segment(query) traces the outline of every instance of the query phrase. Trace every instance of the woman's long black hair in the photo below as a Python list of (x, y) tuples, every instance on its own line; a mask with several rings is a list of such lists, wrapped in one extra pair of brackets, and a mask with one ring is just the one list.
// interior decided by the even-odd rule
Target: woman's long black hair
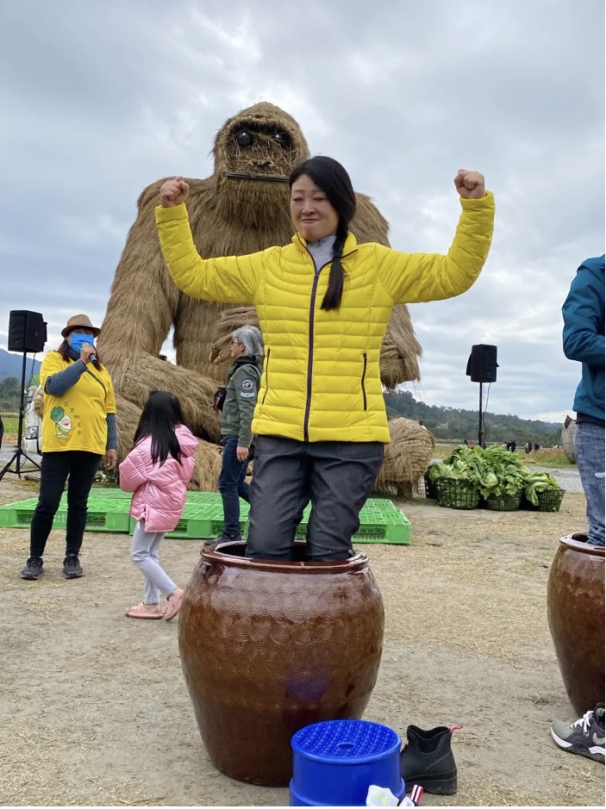
[(340, 163), (332, 158), (324, 156), (316, 156), (305, 161), (294, 168), (289, 178), (289, 188), (301, 175), (306, 175), (325, 193), (328, 200), (338, 215), (339, 219), (334, 246), (328, 286), (321, 308), (325, 310), (338, 309), (342, 298), (345, 273), (340, 260), (342, 252), (356, 208), (356, 196), (348, 173)]
[(179, 462), (181, 462), (181, 449), (175, 431), (176, 426), (185, 423), (180, 401), (174, 394), (166, 391), (155, 390), (151, 392), (142, 412), (134, 438), (134, 444), (151, 435), (151, 457), (153, 463), (164, 464), (169, 454)]

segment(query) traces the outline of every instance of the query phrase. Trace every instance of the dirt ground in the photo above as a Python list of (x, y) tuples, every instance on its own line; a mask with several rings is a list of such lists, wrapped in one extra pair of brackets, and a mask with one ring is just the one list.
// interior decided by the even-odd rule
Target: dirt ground
[[(368, 554), (386, 606), (386, 632), (380, 677), (364, 718), (387, 724), (404, 736), (408, 723), (425, 727), (462, 723), (452, 742), (459, 773), (459, 792), (452, 798), (424, 795), (422, 805), (604, 805), (604, 766), (559, 750), (551, 741), (549, 727), (555, 719), (576, 719), (562, 685), (547, 624), (545, 598), (548, 572), (560, 535), (585, 528), (583, 495), (568, 492), (559, 514), (448, 511), (422, 499), (399, 504), (412, 522), (412, 546), (359, 545)], [(88, 533), (81, 556), (86, 577), (66, 582), (61, 576), (63, 533), (52, 532), (45, 559), (46, 576), (38, 582), (23, 582), (18, 574), (27, 556), (28, 532), (20, 529), (0, 529), (1, 676), (0, 681), (0, 803), (7, 805), (288, 805), (288, 790), (255, 787), (234, 781), (216, 772), (204, 751), (181, 673), (177, 642), (177, 622), (137, 622), (124, 617), (124, 609), (141, 599), (140, 577), (128, 557), (129, 540), (125, 535)], [(186, 582), (198, 558), (200, 542), (166, 540), (161, 551), (165, 568), (179, 582)], [(36, 496), (35, 488), (6, 480), (0, 482), (0, 503)]]

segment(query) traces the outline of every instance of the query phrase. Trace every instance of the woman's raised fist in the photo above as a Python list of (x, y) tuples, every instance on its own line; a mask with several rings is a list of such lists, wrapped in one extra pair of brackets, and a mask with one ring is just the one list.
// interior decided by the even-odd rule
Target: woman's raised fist
[(162, 207), (173, 207), (186, 201), (189, 193), (189, 185), (184, 181), (183, 177), (179, 176), (164, 182), (161, 187), (160, 192), (160, 202)]

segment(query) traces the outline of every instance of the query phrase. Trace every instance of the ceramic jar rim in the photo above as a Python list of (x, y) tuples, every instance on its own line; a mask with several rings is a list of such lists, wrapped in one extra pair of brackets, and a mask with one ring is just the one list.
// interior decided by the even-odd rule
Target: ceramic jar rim
[(366, 554), (357, 552), (347, 560), (314, 562), (306, 561), (294, 561), (255, 559), (222, 553), (216, 545), (212, 547), (203, 547), (200, 554), (204, 561), (231, 567), (260, 571), (293, 574), (329, 574), (359, 571), (368, 565), (368, 558)]
[(560, 538), (560, 543), (565, 546), (571, 548), (569, 549), (586, 553), (590, 555), (605, 557), (605, 548), (601, 546), (592, 545), (582, 541), (576, 540), (574, 536), (585, 535), (579, 532), (578, 532), (574, 534), (570, 534)]

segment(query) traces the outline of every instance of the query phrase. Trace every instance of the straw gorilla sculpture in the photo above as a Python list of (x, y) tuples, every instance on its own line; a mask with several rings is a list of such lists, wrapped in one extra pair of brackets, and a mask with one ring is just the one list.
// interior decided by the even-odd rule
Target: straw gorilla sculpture
[[(154, 212), (163, 178), (145, 188), (138, 201), (138, 217), (131, 228), (114, 279), (99, 342), (100, 353), (112, 375), (116, 393), (121, 451), (128, 452), (141, 409), (151, 389), (166, 389), (178, 395), (191, 428), (202, 438), (194, 481), (201, 489), (215, 489), (220, 466), (219, 449), (211, 443), (219, 440), (219, 426), (212, 408), (212, 394), (225, 378), (228, 336), (238, 325), (256, 320), (254, 311), (191, 299), (176, 288), (164, 263), (155, 227)], [(263, 102), (244, 110), (226, 122), (216, 136), (213, 151), (215, 172), (205, 180), (186, 178), (190, 188), (188, 207), (194, 241), (201, 255), (207, 257), (246, 254), (290, 241), (293, 231), (289, 213), (289, 190), (286, 180), (294, 166), (309, 155), (308, 146), (297, 122), (279, 107)], [(388, 387), (419, 378), (418, 359), (421, 353), (406, 306), (397, 306), (391, 318), (382, 349), (381, 368), (383, 383)], [(357, 193), (357, 213), (350, 227), (360, 242), (376, 241), (388, 245), (388, 224), (367, 196)], [(163, 361), (158, 353), (173, 326), (177, 365)]]

